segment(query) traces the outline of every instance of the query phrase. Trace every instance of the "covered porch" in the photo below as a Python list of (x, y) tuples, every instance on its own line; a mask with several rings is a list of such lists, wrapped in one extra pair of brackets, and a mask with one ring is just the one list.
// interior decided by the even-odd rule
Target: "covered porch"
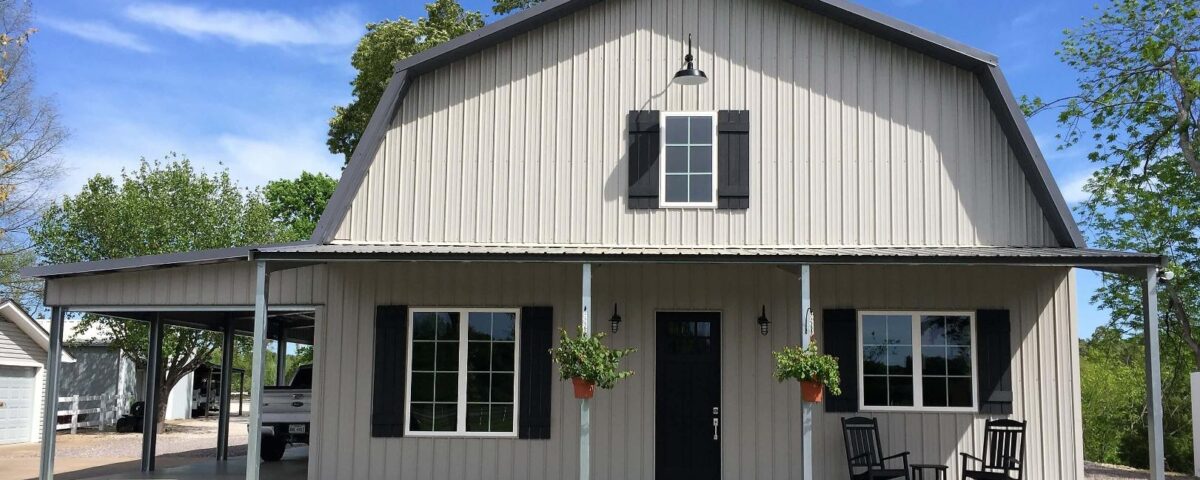
[[(1155, 298), (1161, 257), (1074, 249), (994, 248), (715, 248), (465, 247), (324, 245), (257, 248), (216, 262), (146, 260), (137, 267), (52, 277), (48, 290), (58, 321), (67, 310), (130, 315), (120, 304), (139, 300), (143, 308), (234, 302), (255, 338), (255, 377), (259, 379), (271, 316), (295, 313), (278, 309), (307, 308), (314, 312), (312, 342), (318, 344), (314, 373), (314, 442), (307, 465), (309, 478), (367, 478), (388, 471), (407, 479), (420, 465), (418, 453), (430, 443), (418, 438), (380, 439), (369, 436), (374, 307), (400, 304), (453, 306), (554, 305), (556, 327), (613, 330), (613, 346), (635, 346), (643, 353), (632, 365), (638, 374), (626, 390), (580, 405), (555, 383), (553, 441), (543, 446), (498, 440), (498, 452), (445, 464), (452, 474), (463, 464), (506, 464), (505, 454), (554, 462), (540, 471), (521, 471), (529, 465), (509, 464), (515, 475), (531, 478), (605, 478), (623, 474), (625, 466), (653, 477), (653, 446), (627, 438), (653, 438), (656, 316), (663, 311), (713, 311), (722, 314), (722, 375), (727, 381), (721, 430), (725, 478), (752, 469), (798, 478), (837, 478), (844, 470), (820, 460), (841, 457), (840, 432), (831, 428), (838, 417), (799, 402), (797, 393), (771, 384), (769, 351), (787, 345), (820, 341), (819, 313), (830, 308), (888, 309), (921, 307), (962, 310), (1001, 306), (1020, 312), (1022, 329), (1017, 336), (1053, 353), (1076, 343), (1072, 324), (1074, 288), (1068, 269), (1085, 268), (1138, 276), (1147, 286), (1148, 397), (1152, 404), (1151, 451), (1161, 451)], [(880, 413), (895, 443), (941, 435), (954, 446), (930, 447), (929, 461), (945, 460), (944, 452), (965, 448), (960, 439), (975, 435), (980, 418), (947, 414)], [(1078, 398), (1068, 381), (1051, 396), (1019, 399), (1017, 415), (1053, 417), (1057, 448), (1072, 452), (1079, 432), (1064, 420), (1079, 421), (1077, 413), (1052, 414), (1054, 399)], [(1074, 359), (1042, 377), (1037, 352), (1031, 352), (1012, 381), (1043, 383), (1078, 373)], [(257, 436), (251, 436), (245, 478), (259, 478)], [(155, 289), (163, 282), (170, 287), (146, 302), (139, 286)], [(767, 335), (760, 334), (759, 313), (770, 320)], [(919, 434), (923, 420), (934, 420), (934, 429)], [(1042, 468), (1050, 472), (1053, 456), (1045, 452)], [(255, 382), (251, 397), (261, 397), (261, 383)], [(624, 319), (618, 327), (609, 324), (615, 313)], [(261, 423), (252, 409), (251, 430)]]

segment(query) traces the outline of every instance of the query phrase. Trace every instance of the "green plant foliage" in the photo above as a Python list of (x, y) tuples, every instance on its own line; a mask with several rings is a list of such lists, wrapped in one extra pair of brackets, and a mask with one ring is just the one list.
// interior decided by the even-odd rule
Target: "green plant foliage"
[(502, 15), (522, 10), (542, 2), (544, 0), (496, 0), (493, 9), (494, 13)]
[(580, 378), (602, 389), (612, 389), (617, 381), (630, 377), (634, 372), (620, 370), (620, 359), (637, 351), (633, 348), (623, 349), (610, 349), (601, 341), (607, 336), (602, 332), (590, 335), (584, 334), (580, 326), (575, 337), (570, 337), (565, 330), (560, 330), (561, 338), (559, 346), (549, 350), (553, 361), (560, 365), (560, 376), (562, 380)]
[(336, 188), (338, 182), (327, 174), (303, 172), (298, 178), (271, 181), (263, 189), (263, 195), (273, 220), (285, 227), (281, 238), (286, 241), (297, 241), (310, 239), (319, 219)]
[(837, 396), (842, 394), (840, 387), (840, 376), (838, 368), (838, 358), (828, 355), (819, 353), (814, 343), (806, 349), (799, 346), (786, 347), (780, 351), (772, 352), (776, 362), (775, 378), (781, 383), (788, 380), (803, 381), (815, 381), (823, 384), (831, 395)]
[(396, 62), (468, 32), (481, 28), (484, 24), (483, 14), (463, 8), (457, 0), (437, 0), (426, 5), (427, 17), (414, 20), (403, 18), (368, 24), (367, 30), (351, 59), (351, 63), (358, 73), (351, 83), (353, 99), (348, 105), (335, 107), (330, 123), (327, 145), (332, 153), (343, 154), (348, 163), (393, 73), (393, 68)]

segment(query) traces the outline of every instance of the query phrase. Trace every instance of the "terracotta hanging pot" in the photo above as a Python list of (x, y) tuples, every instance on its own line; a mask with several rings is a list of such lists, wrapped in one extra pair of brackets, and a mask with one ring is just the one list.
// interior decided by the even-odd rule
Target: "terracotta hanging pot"
[(578, 399), (589, 399), (593, 397), (595, 388), (595, 385), (581, 378), (575, 377), (572, 381), (574, 388), (575, 397)]
[(821, 382), (813, 381), (801, 381), (802, 398), (805, 403), (819, 403), (823, 402), (824, 394), (824, 386)]

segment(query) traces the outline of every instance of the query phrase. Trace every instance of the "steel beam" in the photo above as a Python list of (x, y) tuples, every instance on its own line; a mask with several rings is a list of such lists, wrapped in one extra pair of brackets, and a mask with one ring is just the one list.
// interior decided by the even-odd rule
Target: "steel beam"
[[(815, 334), (814, 318), (811, 300), (811, 268), (808, 264), (800, 266), (801, 328), (801, 346), (806, 349), (814, 342)], [(801, 475), (801, 480), (814, 480), (813, 465), (814, 460), (813, 451), (813, 432), (815, 404), (806, 403), (801, 401), (802, 417), (802, 430), (801, 453), (802, 468)]]
[(157, 426), (157, 405), (159, 393), (159, 372), (161, 365), (163, 334), (163, 324), (160, 315), (156, 314), (150, 324), (145, 386), (142, 449), (142, 455), (140, 467), (142, 472), (149, 472), (155, 469)]
[(250, 407), (246, 475), (246, 480), (259, 480), (259, 474), (261, 443), (261, 410), (260, 406), (264, 389), (265, 357), (267, 321), (267, 303), (268, 279), (266, 262), (259, 260), (256, 266), (256, 276), (252, 363), (251, 401), (255, 403)]
[[(588, 480), (590, 476), (590, 401), (582, 398), (580, 410), (580, 480)], [(592, 331), (591, 321), (592, 281), (592, 264), (583, 264), (581, 281), (582, 293), (581, 301), (582, 305), (581, 320), (581, 327), (584, 334), (590, 335)]]
[[(235, 334), (232, 320), (226, 320), (225, 330), (223, 336), (219, 398), (220, 406), (218, 424), (218, 432), (217, 461), (228, 461), (229, 430), (231, 407), (231, 396), (232, 368)], [(209, 389), (213, 388), (210, 381)]]
[(53, 307), (51, 314), (49, 348), (46, 366), (46, 381), (42, 425), (42, 437), (40, 471), (39, 480), (52, 480), (54, 473), (54, 459), (57, 425), (58, 395), (59, 377), (61, 366), (63, 328), (64, 330), (65, 311), (64, 307)]
[(1152, 267), (1145, 270), (1145, 279), (1143, 285), (1143, 293), (1145, 358), (1148, 414), (1147, 418), (1150, 480), (1165, 480), (1165, 461), (1162, 396), (1159, 333), (1159, 318), (1157, 292), (1158, 282), (1158, 267)]

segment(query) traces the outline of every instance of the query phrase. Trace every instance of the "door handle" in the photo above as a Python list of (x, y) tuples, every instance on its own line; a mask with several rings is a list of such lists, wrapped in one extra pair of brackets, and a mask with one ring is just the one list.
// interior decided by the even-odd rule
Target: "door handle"
[(719, 440), (719, 419), (717, 418), (713, 418), (713, 429), (714, 427), (713, 436), (713, 440)]

